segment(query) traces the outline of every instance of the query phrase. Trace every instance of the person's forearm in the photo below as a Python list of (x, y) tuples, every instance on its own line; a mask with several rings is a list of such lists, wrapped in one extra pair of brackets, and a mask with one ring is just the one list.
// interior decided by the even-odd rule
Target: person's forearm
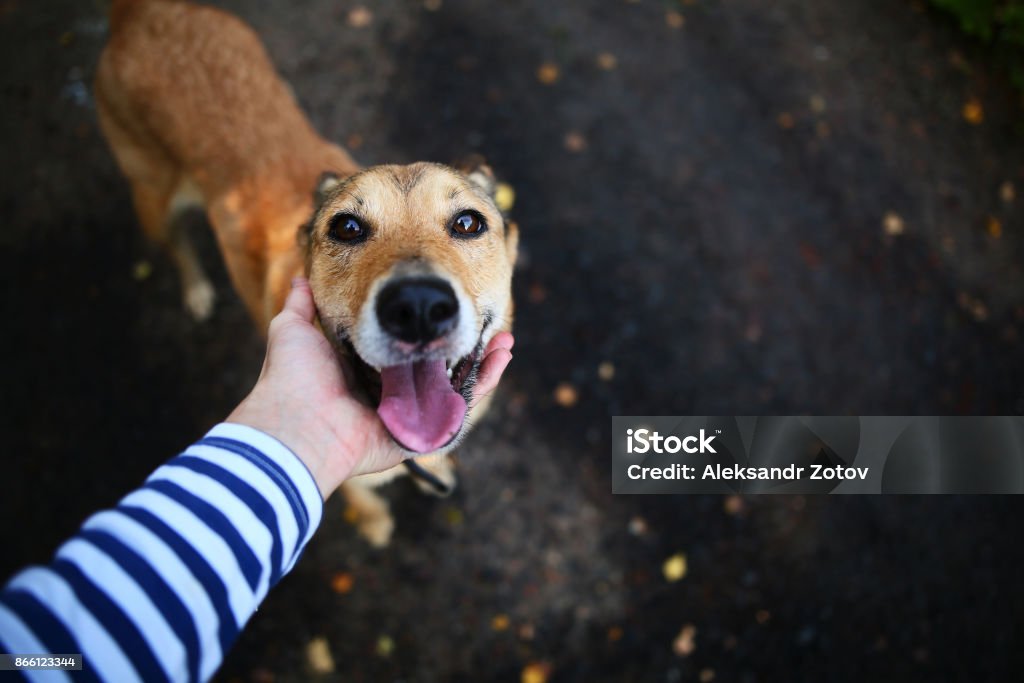
[(226, 651), (272, 585), (291, 568), (322, 518), (322, 500), (318, 487), (299, 459), (279, 442), (249, 427), (222, 423), (184, 453), (158, 469), (141, 488), (124, 498), (116, 508), (93, 515), (73, 538), (61, 546), (50, 566), (29, 568), (14, 577), (0, 593), (0, 653), (82, 653), (85, 680), (206, 680), (217, 670)]

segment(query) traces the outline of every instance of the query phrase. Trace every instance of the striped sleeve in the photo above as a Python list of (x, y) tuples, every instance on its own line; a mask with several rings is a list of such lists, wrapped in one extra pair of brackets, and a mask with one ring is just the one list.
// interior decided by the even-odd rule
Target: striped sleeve
[[(50, 566), (28, 568), (17, 575), (0, 591), (0, 652), (26, 654), (83, 654), (84, 667), (73, 678), (90, 681), (205, 681), (214, 674), (231, 644), (271, 587), (292, 568), (321, 520), (322, 502), (316, 483), (301, 461), (280, 442), (252, 428), (226, 422), (213, 428), (204, 438), (156, 470), (142, 486), (121, 500), (117, 507), (89, 517), (78, 534), (61, 546)], [(63, 671), (22, 672), (32, 681), (70, 680)]]

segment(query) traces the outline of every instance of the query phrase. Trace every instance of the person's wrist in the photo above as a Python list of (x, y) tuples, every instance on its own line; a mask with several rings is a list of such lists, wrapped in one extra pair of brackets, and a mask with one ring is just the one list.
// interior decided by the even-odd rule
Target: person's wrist
[(329, 423), (311, 414), (297, 417), (282, 414), (283, 405), (267, 406), (261, 401), (250, 395), (228, 417), (226, 421), (252, 427), (276, 439), (288, 448), (305, 466), (312, 476), (324, 501), (347, 478), (354, 465), (352, 458), (337, 456), (349, 453), (347, 445), (340, 441)]

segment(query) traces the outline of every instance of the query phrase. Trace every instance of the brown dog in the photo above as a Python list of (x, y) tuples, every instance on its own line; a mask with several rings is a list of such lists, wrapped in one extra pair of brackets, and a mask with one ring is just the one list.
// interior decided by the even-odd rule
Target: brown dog
[[(180, 270), (185, 307), (199, 320), (212, 314), (215, 294), (179, 224), (183, 209), (205, 207), (234, 285), (262, 330), (282, 305), (292, 276), (308, 273), (324, 332), (341, 354), (351, 357), (369, 401), (378, 401), (378, 414), (398, 445), (411, 452), (434, 455), (416, 460), (448, 487), (455, 483), (447, 453), (468, 429), (467, 408), (484, 349), (497, 332), (509, 330), (512, 316), (511, 279), (517, 244), (516, 226), (505, 221), (493, 200), (494, 180), (485, 166), (466, 173), (429, 163), (361, 169), (343, 149), (320, 138), (300, 111), (287, 85), (278, 77), (256, 34), (236, 17), (216, 9), (173, 0), (113, 0), (111, 12), (111, 37), (98, 66), (95, 88), (100, 124), (128, 181), (144, 233), (165, 246)], [(386, 503), (370, 489), (405, 472), (397, 468), (351, 480), (342, 488), (358, 514), (360, 531), (376, 546), (388, 543), (393, 525)], [(474, 419), (487, 408), (485, 399), (473, 407)]]

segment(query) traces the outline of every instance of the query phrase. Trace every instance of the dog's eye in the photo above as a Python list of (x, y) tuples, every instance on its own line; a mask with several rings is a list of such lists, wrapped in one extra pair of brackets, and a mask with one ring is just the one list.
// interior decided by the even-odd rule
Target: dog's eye
[(349, 214), (337, 214), (331, 218), (329, 225), (328, 234), (330, 238), (340, 241), (352, 241), (365, 237), (366, 231), (360, 220)]
[(457, 215), (451, 225), (451, 231), (457, 236), (476, 236), (486, 231), (486, 224), (480, 215), (474, 212), (467, 211)]

